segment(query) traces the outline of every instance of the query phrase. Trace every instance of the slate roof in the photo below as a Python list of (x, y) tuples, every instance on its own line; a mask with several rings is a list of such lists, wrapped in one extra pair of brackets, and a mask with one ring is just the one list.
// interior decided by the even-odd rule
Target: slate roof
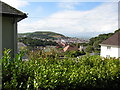
[[(4, 16), (13, 16), (20, 17), (22, 19), (27, 18), (27, 15), (24, 13), (9, 5), (1, 1), (0, 2), (0, 14), (2, 14)], [(14, 3), (14, 2), (13, 1), (13, 3)]]
[(109, 38), (102, 42), (101, 44), (110, 45), (120, 46), (120, 32), (118, 32), (116, 33)]
[(27, 47), (24, 43), (20, 42), (16, 43), (18, 44), (18, 48), (23, 47)]

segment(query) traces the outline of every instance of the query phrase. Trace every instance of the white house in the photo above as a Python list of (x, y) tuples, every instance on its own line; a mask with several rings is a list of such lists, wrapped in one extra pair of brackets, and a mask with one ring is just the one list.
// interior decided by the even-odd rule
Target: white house
[(120, 56), (120, 32), (118, 32), (116, 33), (106, 40), (104, 41), (100, 44), (101, 46), (101, 51), (100, 55), (103, 57), (112, 57), (119, 58)]
[(11, 49), (12, 51), (12, 56), (14, 56), (14, 55), (17, 51), (17, 22), (21, 21), (22, 19), (27, 18), (27, 15), (24, 13), (20, 11), (5, 3), (1, 1), (0, 2), (0, 58), (3, 54), (3, 52), (4, 48)]

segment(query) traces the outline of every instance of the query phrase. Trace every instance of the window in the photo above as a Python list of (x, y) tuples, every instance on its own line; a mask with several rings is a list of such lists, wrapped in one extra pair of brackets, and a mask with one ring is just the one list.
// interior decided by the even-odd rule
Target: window
[(110, 55), (106, 55), (106, 58), (110, 58)]
[(107, 49), (111, 49), (111, 46), (107, 46)]

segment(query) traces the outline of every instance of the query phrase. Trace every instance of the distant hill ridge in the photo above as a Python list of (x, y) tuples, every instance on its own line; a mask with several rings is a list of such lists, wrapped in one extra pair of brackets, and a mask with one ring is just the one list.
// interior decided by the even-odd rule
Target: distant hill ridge
[(67, 38), (67, 37), (61, 34), (53, 32), (45, 31), (38, 31), (40, 32), (27, 33), (22, 33), (18, 34), (18, 37), (27, 37), (34, 38), (47, 39), (54, 39), (63, 38)]

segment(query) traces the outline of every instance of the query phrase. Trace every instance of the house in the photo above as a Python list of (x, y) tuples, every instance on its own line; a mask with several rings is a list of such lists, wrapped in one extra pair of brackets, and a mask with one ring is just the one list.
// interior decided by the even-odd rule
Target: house
[(78, 49), (78, 47), (76, 46), (67, 45), (67, 46), (63, 48), (63, 50), (64, 52), (69, 51), (77, 51)]
[(112, 57), (119, 58), (120, 56), (120, 32), (118, 32), (116, 33), (106, 40), (104, 41), (100, 44), (101, 46), (101, 51), (100, 55), (103, 57)]
[(24, 49), (28, 47), (22, 42), (18, 42), (17, 44), (18, 48), (18, 51), (19, 53), (21, 49)]
[(22, 19), (27, 18), (27, 15), (24, 13), (16, 9), (5, 3), (1, 1), (0, 2), (0, 57), (2, 56), (4, 48), (8, 49), (12, 49), (13, 56), (12, 54), (13, 57), (14, 55), (17, 51), (17, 22), (21, 21)]

